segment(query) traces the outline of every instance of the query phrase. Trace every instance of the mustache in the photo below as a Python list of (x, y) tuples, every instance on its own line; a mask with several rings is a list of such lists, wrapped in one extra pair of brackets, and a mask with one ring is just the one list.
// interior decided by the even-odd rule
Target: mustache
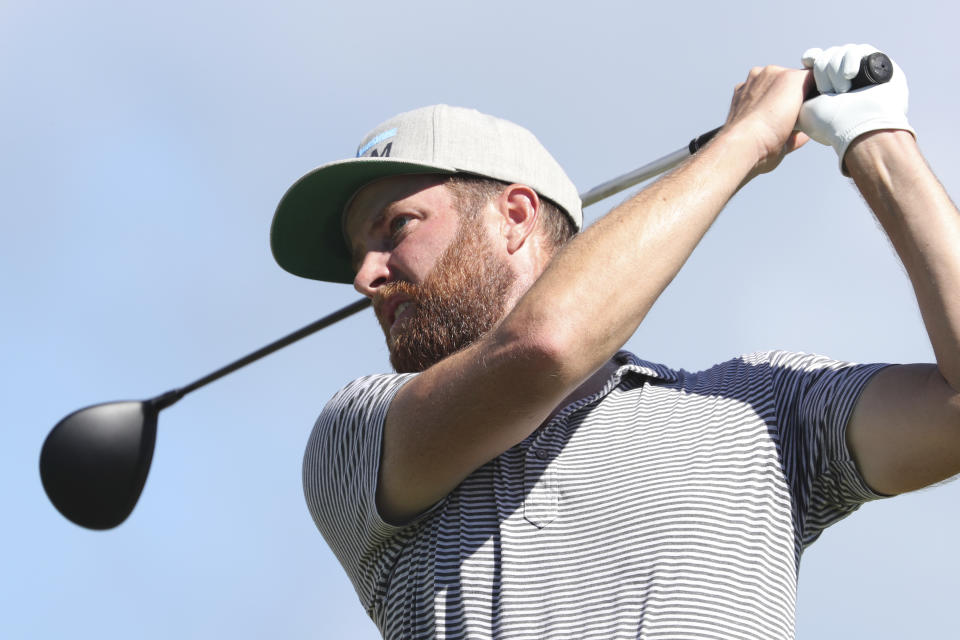
[(397, 281), (381, 285), (375, 292), (372, 298), (373, 307), (376, 317), (381, 319), (383, 306), (388, 299), (397, 295), (402, 295), (409, 298), (415, 302), (419, 301), (423, 298), (422, 285), (418, 285), (405, 281)]

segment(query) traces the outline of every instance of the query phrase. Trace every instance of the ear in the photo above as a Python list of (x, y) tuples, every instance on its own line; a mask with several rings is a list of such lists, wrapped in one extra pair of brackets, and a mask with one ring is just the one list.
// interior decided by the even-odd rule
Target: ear
[(528, 186), (519, 184), (511, 184), (502, 192), (498, 202), (500, 212), (502, 216), (501, 225), (502, 234), (506, 241), (507, 252), (512, 254), (521, 248), (534, 231), (538, 220), (540, 209), (540, 201), (536, 192)]

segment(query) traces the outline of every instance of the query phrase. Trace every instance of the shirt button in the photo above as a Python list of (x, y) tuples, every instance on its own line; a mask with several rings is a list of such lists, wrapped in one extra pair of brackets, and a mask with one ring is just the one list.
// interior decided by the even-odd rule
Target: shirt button
[(543, 449), (537, 449), (535, 452), (535, 456), (540, 460), (546, 460), (549, 456), (549, 452)]

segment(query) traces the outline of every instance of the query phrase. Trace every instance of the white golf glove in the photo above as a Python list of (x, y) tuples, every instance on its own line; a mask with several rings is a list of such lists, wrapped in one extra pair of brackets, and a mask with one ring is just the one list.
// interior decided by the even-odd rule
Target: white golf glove
[(898, 129), (908, 131), (916, 137), (916, 133), (907, 122), (908, 92), (905, 74), (894, 62), (890, 82), (850, 91), (851, 81), (858, 73), (861, 59), (878, 50), (870, 45), (844, 45), (822, 50), (818, 48), (809, 49), (801, 56), (804, 68), (812, 69), (820, 96), (804, 102), (799, 114), (798, 127), (813, 140), (833, 147), (839, 157), (841, 173), (848, 175), (843, 162), (847, 148), (859, 136), (871, 131), (883, 129)]

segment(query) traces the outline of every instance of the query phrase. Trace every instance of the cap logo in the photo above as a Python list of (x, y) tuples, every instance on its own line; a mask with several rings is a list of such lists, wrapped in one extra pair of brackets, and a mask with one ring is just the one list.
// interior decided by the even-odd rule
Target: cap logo
[[(393, 128), (382, 132), (374, 137), (358, 149), (356, 156), (358, 157), (363, 156), (366, 152), (380, 143), (393, 137), (397, 134), (397, 128)], [(369, 157), (388, 157), (392, 148), (392, 142), (386, 145), (380, 152), (375, 148)]]

